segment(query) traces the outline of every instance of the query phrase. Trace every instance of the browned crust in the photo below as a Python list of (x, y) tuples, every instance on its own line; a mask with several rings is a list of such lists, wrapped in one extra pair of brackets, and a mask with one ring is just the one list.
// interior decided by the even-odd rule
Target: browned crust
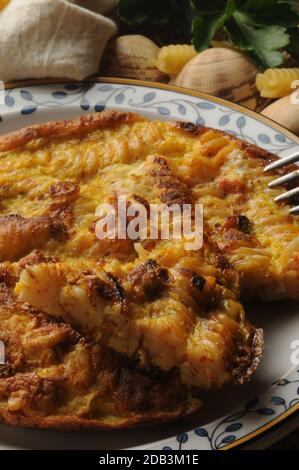
[[(186, 122), (177, 121), (177, 122), (172, 123), (175, 129), (188, 135), (198, 136), (198, 137), (210, 131), (216, 131), (220, 135), (227, 137), (229, 141), (237, 144), (240, 149), (245, 152), (248, 157), (257, 159), (264, 166), (273, 162), (280, 158), (275, 154), (259, 147), (257, 145), (246, 142), (238, 138), (233, 135), (221, 130), (208, 127), (200, 126), (192, 123)], [(282, 175), (288, 172), (298, 169), (298, 167), (294, 164), (283, 168), (277, 169), (272, 171), (272, 174)]]
[[(48, 122), (31, 126), (0, 136), (0, 152), (4, 152), (12, 150), (25, 145), (33, 140), (44, 138), (56, 138), (80, 136), (99, 129), (110, 128), (116, 128), (123, 124), (145, 120), (141, 116), (133, 113), (114, 111), (111, 110), (100, 113), (96, 113), (78, 116), (73, 119)], [(277, 155), (262, 149), (255, 145), (243, 141), (232, 135), (217, 129), (218, 133), (229, 138), (229, 140), (234, 142), (251, 157), (257, 158), (263, 161), (267, 164), (277, 159)], [(172, 123), (173, 128), (190, 135), (199, 136), (213, 129), (208, 127), (199, 126), (189, 122), (182, 122), (178, 121)]]
[(241, 345), (237, 355), (236, 354), (236, 359), (233, 365), (232, 374), (233, 379), (234, 383), (241, 385), (249, 381), (259, 366), (263, 354), (264, 346), (264, 337), (262, 329), (256, 329), (252, 327), (250, 329), (250, 334), (246, 345)]
[(53, 138), (80, 136), (99, 129), (118, 127), (123, 124), (130, 123), (143, 120), (143, 118), (137, 115), (131, 113), (111, 111), (101, 113), (97, 113), (80, 116), (70, 120), (55, 121), (31, 126), (5, 135), (0, 138), (0, 151), (3, 152), (12, 150), (25, 145), (35, 139), (55, 137)]
[(76, 183), (71, 182), (67, 181), (63, 181), (55, 184), (50, 187), (50, 197), (54, 199), (56, 201), (62, 202), (66, 202), (70, 203), (74, 201), (79, 197), (80, 189), (78, 184)]
[(12, 261), (26, 255), (27, 254), (34, 249), (41, 247), (51, 238), (63, 241), (67, 238), (67, 229), (64, 223), (57, 218), (53, 218), (48, 216), (38, 216), (26, 218), (16, 214), (12, 214), (5, 216), (0, 216), (0, 229), (1, 261), (4, 259)]
[(174, 173), (168, 164), (165, 158), (159, 156), (155, 156), (150, 163), (150, 175), (154, 180), (157, 187), (159, 189), (161, 202), (169, 206), (175, 204), (182, 206), (191, 202), (192, 202), (191, 192), (187, 185)]
[[(177, 371), (164, 375), (155, 370), (147, 370), (139, 368), (137, 362), (107, 349), (101, 355), (96, 344), (90, 343), (69, 325), (57, 320), (50, 319), (41, 312), (17, 300), (11, 296), (9, 288), (2, 285), (0, 292), (0, 318), (3, 325), (3, 333), (6, 338), (6, 365), (0, 368), (0, 420), (8, 424), (25, 427), (35, 427), (43, 429), (75, 430), (82, 429), (111, 429), (128, 427), (143, 423), (152, 422), (170, 421), (197, 411), (201, 405), (197, 399), (193, 398), (186, 387), (181, 385)], [(54, 339), (54, 343), (48, 346), (32, 345), (36, 354), (40, 354), (50, 346), (55, 352), (55, 363), (63, 363), (66, 354), (79, 344), (85, 345), (88, 352), (90, 373), (79, 385), (79, 393), (87, 394), (99, 384), (105, 389), (103, 397), (109, 397), (108, 401), (114, 404), (114, 412), (108, 415), (89, 415), (89, 410), (78, 416), (71, 411), (63, 414), (58, 410), (67, 409), (68, 403), (68, 378), (42, 378), (32, 368), (23, 344), (20, 340), (19, 334), (14, 332), (14, 325), (5, 322), (15, 310), (28, 316), (28, 329), (26, 337), (35, 337), (35, 332), (47, 331)], [(9, 400), (14, 394), (25, 392), (25, 402), (18, 410), (10, 411), (8, 404)], [(72, 388), (78, 385), (73, 383)]]
[(112, 419), (86, 419), (73, 416), (56, 416), (38, 417), (17, 415), (6, 411), (0, 417), (0, 421), (7, 424), (18, 427), (43, 429), (47, 430), (74, 431), (82, 430), (86, 431), (91, 430), (108, 430), (129, 428), (137, 425), (144, 424), (157, 423), (161, 424), (170, 422), (180, 418), (190, 416), (200, 409), (201, 405), (200, 401), (194, 399), (190, 404), (185, 407), (174, 411), (154, 413), (136, 414), (130, 417), (120, 417)]
[(267, 163), (278, 158), (276, 155), (266, 150), (262, 149), (255, 145), (244, 141), (238, 138), (233, 135), (221, 130), (208, 127), (200, 126), (196, 125), (192, 123), (178, 121), (173, 123), (174, 128), (188, 135), (200, 136), (210, 131), (215, 131), (219, 134), (228, 138), (232, 142), (237, 143), (242, 150), (246, 151), (248, 155), (255, 158), (259, 158), (266, 161)]
[(106, 273), (107, 279), (108, 280), (104, 280), (94, 276), (87, 277), (87, 282), (90, 289), (91, 293), (98, 295), (103, 299), (108, 300), (106, 301), (122, 302), (126, 299), (126, 295), (125, 291), (119, 281), (110, 273)]
[(141, 300), (151, 300), (155, 298), (165, 288), (169, 281), (169, 274), (167, 269), (162, 267), (155, 260), (149, 259), (147, 261), (137, 266), (131, 271), (127, 275), (126, 280), (128, 285), (127, 288), (132, 296), (135, 296)]
[[(86, 419), (73, 416), (27, 416), (15, 414), (8, 411), (4, 411), (1, 418), (5, 423), (16, 426), (63, 430), (94, 429), (112, 429), (128, 427), (132, 427), (140, 423), (153, 422), (168, 422), (193, 413), (199, 409), (200, 403), (196, 400), (189, 399), (173, 411), (165, 411), (142, 413), (133, 413), (128, 417), (119, 417), (111, 419)], [(71, 120), (50, 122), (46, 124), (41, 124), (17, 131), (0, 138), (0, 151), (4, 152), (23, 146), (36, 139), (81, 136), (99, 129), (114, 128), (124, 124), (143, 120), (143, 118), (130, 113), (109, 111), (104, 113), (81, 116)], [(253, 327), (246, 346), (242, 346), (239, 361), (233, 365), (232, 374), (235, 382), (240, 384), (246, 382), (252, 375), (258, 366), (263, 348), (263, 337), (262, 330), (255, 330)], [(159, 188), (164, 186), (165, 179), (169, 180), (164, 202), (169, 203), (177, 202), (182, 203), (189, 202), (190, 198), (188, 188), (182, 187), (178, 179), (173, 185), (173, 176), (170, 169), (164, 159), (158, 157), (155, 163), (157, 167), (153, 171), (152, 176), (157, 178), (157, 184)], [(267, 163), (278, 158), (269, 152), (264, 151), (253, 145), (244, 143), (240, 140), (221, 131), (217, 131), (235, 142), (251, 156), (259, 158)], [(188, 124), (173, 124), (180, 130), (197, 135), (207, 132), (210, 128), (201, 128)]]

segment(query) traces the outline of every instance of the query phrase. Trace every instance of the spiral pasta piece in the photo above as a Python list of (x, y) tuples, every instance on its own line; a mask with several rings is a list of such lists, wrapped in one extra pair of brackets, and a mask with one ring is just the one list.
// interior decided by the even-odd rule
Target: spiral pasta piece
[(292, 83), (297, 80), (299, 81), (299, 68), (282, 68), (280, 69), (268, 69), (263, 73), (257, 75), (256, 80), (256, 85), (262, 97), (269, 98), (278, 98), (283, 97), (291, 93), (294, 87), (292, 87)]
[(186, 63), (188, 62), (197, 55), (197, 53), (192, 45), (168, 45), (170, 46), (165, 46), (160, 49), (157, 60), (155, 62), (155, 66), (162, 72), (170, 75), (179, 73)]

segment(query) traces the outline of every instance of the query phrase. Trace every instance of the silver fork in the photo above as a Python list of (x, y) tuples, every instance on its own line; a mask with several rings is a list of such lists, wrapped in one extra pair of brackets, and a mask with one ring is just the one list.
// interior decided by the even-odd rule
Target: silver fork
[[(264, 172), (268, 172), (291, 164), (299, 161), (299, 151), (290, 155), (282, 158), (268, 165), (264, 168)], [(268, 186), (271, 188), (278, 186), (291, 181), (299, 180), (299, 167), (298, 170), (293, 171), (270, 182)], [(277, 196), (274, 200), (278, 202), (290, 200), (296, 196), (299, 196), (299, 187), (296, 187)], [(298, 205), (290, 209), (290, 214), (295, 215), (299, 215), (299, 205)]]

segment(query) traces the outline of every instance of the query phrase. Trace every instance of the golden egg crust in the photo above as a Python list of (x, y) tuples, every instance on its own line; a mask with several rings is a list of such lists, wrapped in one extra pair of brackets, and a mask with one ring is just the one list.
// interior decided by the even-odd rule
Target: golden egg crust
[[(247, 196), (261, 193), (247, 181), (236, 180), (236, 167), (248, 161), (261, 172), (265, 161), (272, 157), (223, 133), (189, 124), (147, 121), (138, 115), (110, 111), (31, 127), (0, 137), (0, 339), (5, 345), (6, 363), (0, 367), (0, 416), (3, 421), (18, 426), (60, 429), (120, 428), (151, 421), (171, 420), (194, 413), (201, 407), (200, 394), (201, 390), (222, 388), (227, 383), (241, 384), (250, 379), (258, 366), (263, 348), (263, 334), (246, 320), (239, 295), (259, 297), (259, 289), (264, 290), (264, 275), (253, 276), (261, 253), (268, 259), (266, 280), (284, 283), (284, 297), (295, 297), (294, 266), (290, 275), (278, 274), (275, 257), (263, 232), (255, 227)], [(95, 227), (101, 216), (95, 211), (101, 202), (116, 206), (118, 196), (126, 196), (127, 203), (138, 202), (148, 211), (151, 204), (177, 205), (204, 203), (204, 246), (195, 250), (186, 250), (185, 240), (146, 239), (134, 240), (118, 238), (100, 240), (95, 233)], [(295, 221), (287, 215), (289, 233), (276, 242), (288, 245), (297, 229)], [(251, 267), (243, 266), (237, 257), (240, 252)], [(275, 194), (265, 192), (268, 205)], [(250, 254), (257, 243), (260, 252)], [(275, 206), (279, 215), (286, 209)], [(262, 184), (266, 189), (267, 177), (263, 176)]]
[[(209, 227), (211, 238), (240, 276), (241, 298), (248, 300), (262, 300), (271, 301), (279, 299), (299, 299), (299, 218), (289, 214), (290, 206), (286, 203), (277, 203), (273, 200), (285, 190), (293, 188), (297, 182), (290, 183), (278, 188), (269, 188), (268, 184), (277, 177), (298, 169), (295, 164), (264, 174), (264, 166), (278, 159), (276, 155), (218, 130), (207, 128), (202, 128), (184, 123), (177, 123), (173, 125), (184, 134), (193, 135), (201, 144), (199, 158), (187, 155), (176, 167), (177, 174), (191, 183), (194, 200), (203, 204), (205, 220)], [(298, 199), (293, 199), (291, 204), (298, 204)]]

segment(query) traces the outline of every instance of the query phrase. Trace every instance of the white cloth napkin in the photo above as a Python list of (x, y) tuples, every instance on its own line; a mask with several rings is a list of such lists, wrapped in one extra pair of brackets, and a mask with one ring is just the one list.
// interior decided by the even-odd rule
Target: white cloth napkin
[(65, 78), (80, 80), (98, 71), (101, 57), (108, 40), (116, 31), (115, 23), (109, 19), (99, 14), (71, 3), (66, 0), (11, 0), (10, 4), (0, 13), (0, 80), (9, 81), (31, 78), (42, 78), (46, 77)]

